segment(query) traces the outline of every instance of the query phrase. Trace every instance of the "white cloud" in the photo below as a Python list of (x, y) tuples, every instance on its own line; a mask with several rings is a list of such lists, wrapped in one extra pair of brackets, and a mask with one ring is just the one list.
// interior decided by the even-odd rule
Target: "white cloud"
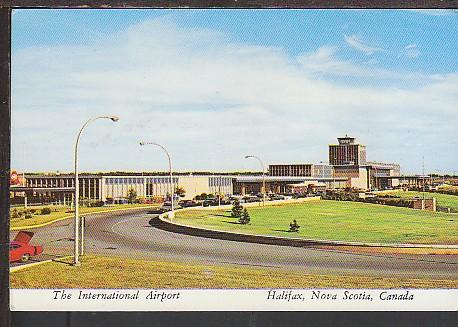
[(410, 44), (404, 47), (404, 55), (412, 59), (417, 58), (421, 53), (416, 44)]
[(351, 46), (353, 48), (359, 51), (363, 52), (367, 55), (370, 55), (376, 52), (383, 51), (383, 49), (378, 47), (374, 47), (369, 45), (365, 43), (361, 40), (355, 35), (351, 35), (351, 36), (344, 35), (344, 38), (347, 44)]
[(420, 73), (408, 72), (392, 71), (378, 67), (377, 64), (380, 62), (374, 58), (358, 63), (348, 60), (342, 60), (337, 56), (339, 47), (322, 46), (314, 52), (301, 54), (298, 58), (298, 62), (302, 65), (304, 70), (311, 74), (318, 73), (333, 76), (365, 78), (362, 82), (367, 83), (367, 78), (371, 78), (375, 81), (385, 80), (408, 81), (415, 81), (417, 82), (431, 79), (431, 77)]
[[(170, 20), (158, 19), (133, 26), (126, 31), (86, 46), (62, 47), (36, 47), (13, 52), (12, 69), (13, 167), (20, 170), (25, 165), (22, 161), (22, 144), (26, 144), (27, 170), (72, 170), (72, 149), (78, 128), (89, 117), (101, 114), (118, 114), (122, 119), (117, 123), (97, 121), (85, 131), (80, 148), (81, 170), (107, 170), (166, 169), (166, 162), (159, 150), (143, 151), (144, 159), (140, 159), (139, 140), (151, 140), (166, 144), (174, 159), (174, 166), (179, 170), (204, 169), (253, 169), (242, 157), (248, 153), (257, 153), (267, 162), (318, 162), (327, 158), (327, 144), (335, 141), (335, 137), (348, 132), (367, 144), (370, 160), (377, 151), (377, 159), (396, 161), (415, 167), (418, 151), (407, 148), (395, 153), (380, 140), (397, 144), (401, 140), (429, 143), (434, 151), (446, 153), (440, 160), (444, 166), (456, 161), (456, 154), (445, 151), (454, 139), (458, 115), (456, 111), (458, 79), (456, 75), (426, 76), (421, 87), (408, 86), (413, 77), (403, 77), (401, 73), (338, 59), (338, 47), (322, 47), (315, 52), (292, 58), (283, 49), (230, 42), (224, 34), (210, 30), (180, 28)], [(317, 72), (333, 75), (393, 80), (387, 87), (376, 87), (367, 84), (356, 86), (319, 78)]]

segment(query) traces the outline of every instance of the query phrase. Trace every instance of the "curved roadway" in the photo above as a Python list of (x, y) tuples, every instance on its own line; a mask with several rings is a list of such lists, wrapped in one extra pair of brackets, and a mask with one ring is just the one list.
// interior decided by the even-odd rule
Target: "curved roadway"
[[(144, 210), (137, 211), (96, 214), (86, 217), (85, 253), (122, 256), (132, 258), (168, 260), (190, 262), (202, 264), (232, 264), (248, 266), (279, 268), (310, 273), (354, 275), (361, 275), (379, 277), (399, 277), (445, 279), (458, 279), (458, 255), (392, 255), (356, 253), (312, 248), (303, 248), (239, 242), (206, 238), (173, 233), (150, 226), (148, 222), (153, 217)], [(65, 220), (45, 227), (34, 229), (35, 235), (31, 243), (44, 245), (46, 258), (58, 255), (68, 255), (72, 253), (73, 245), (73, 220)], [(14, 237), (15, 231), (10, 236)]]

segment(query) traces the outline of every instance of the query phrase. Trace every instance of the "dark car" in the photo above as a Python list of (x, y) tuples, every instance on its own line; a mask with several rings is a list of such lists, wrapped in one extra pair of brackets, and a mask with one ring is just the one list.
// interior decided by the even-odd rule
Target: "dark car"
[(158, 208), (154, 208), (150, 210), (148, 210), (148, 214), (161, 214), (166, 212), (167, 210), (161, 207), (156, 207)]
[(261, 199), (256, 196), (251, 196), (247, 197), (244, 197), (245, 203), (257, 202), (261, 202), (262, 199)]
[(184, 208), (188, 207), (192, 207), (199, 206), (201, 205), (197, 202), (192, 200), (184, 200), (179, 202), (179, 205)]
[(212, 199), (213, 200), (204, 200), (202, 204), (205, 207), (218, 205), (218, 202)]

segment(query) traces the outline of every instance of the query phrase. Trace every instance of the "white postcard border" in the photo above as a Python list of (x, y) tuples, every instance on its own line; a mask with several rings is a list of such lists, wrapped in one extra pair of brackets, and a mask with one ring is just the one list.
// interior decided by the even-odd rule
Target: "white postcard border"
[(458, 289), (278, 289), (253, 289), (247, 290), (231, 289), (113, 289), (10, 289), (10, 306), (12, 311), (41, 311), (45, 310), (58, 311), (331, 311), (458, 311)]

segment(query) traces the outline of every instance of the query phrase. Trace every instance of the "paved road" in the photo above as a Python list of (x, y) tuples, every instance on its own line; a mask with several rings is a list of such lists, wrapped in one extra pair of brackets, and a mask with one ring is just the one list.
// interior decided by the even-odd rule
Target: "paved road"
[[(211, 239), (167, 232), (150, 226), (147, 222), (153, 217), (144, 210), (127, 213), (123, 212), (96, 214), (86, 218), (86, 252), (135, 258), (158, 259), (200, 263), (233, 264), (249, 266), (280, 268), (310, 273), (333, 274), (353, 274), (380, 277), (398, 277), (452, 279), (458, 279), (458, 255), (404, 255), (361, 254), (339, 251), (248, 243)], [(63, 255), (71, 255), (73, 247), (73, 227), (72, 220), (65, 220), (45, 227), (34, 229), (35, 235), (32, 240), (34, 244), (43, 244), (46, 256)]]

